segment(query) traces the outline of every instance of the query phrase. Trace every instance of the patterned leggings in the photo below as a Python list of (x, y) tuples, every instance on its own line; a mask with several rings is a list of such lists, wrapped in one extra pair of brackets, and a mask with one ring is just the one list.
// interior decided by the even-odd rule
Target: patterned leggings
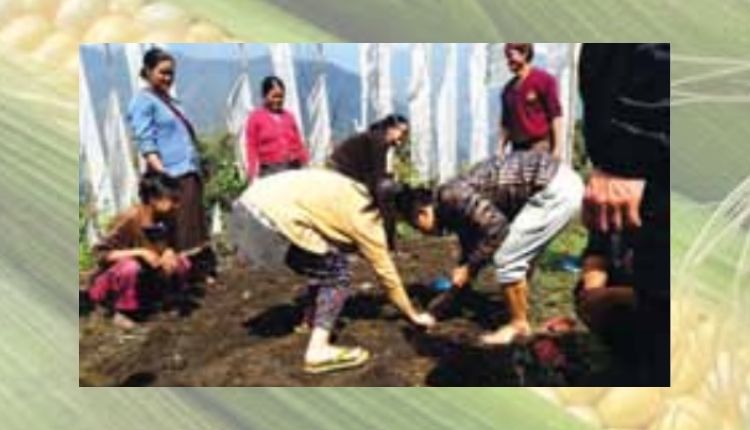
[(286, 264), (296, 272), (312, 280), (310, 291), (316, 295), (315, 299), (314, 314), (312, 322), (314, 327), (330, 330), (334, 327), (336, 320), (343, 308), (345, 303), (351, 292), (351, 275), (347, 258), (342, 252), (330, 252), (323, 255), (313, 254), (291, 244), (286, 257)]

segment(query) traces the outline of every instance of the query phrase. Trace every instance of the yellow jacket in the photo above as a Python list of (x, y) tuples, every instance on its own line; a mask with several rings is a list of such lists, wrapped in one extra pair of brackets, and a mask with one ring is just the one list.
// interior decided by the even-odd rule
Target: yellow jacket
[(380, 282), (387, 291), (390, 299), (408, 316), (414, 315), (414, 310), (404, 290), (401, 279), (389, 253), (382, 219), (376, 210), (364, 211), (371, 201), (371, 197), (364, 186), (334, 171), (310, 168), (279, 173), (256, 181), (240, 198), (240, 203), (257, 208), (263, 215), (273, 222), (275, 228), (292, 243), (312, 253), (324, 254), (334, 246), (343, 249), (355, 249), (370, 263)]

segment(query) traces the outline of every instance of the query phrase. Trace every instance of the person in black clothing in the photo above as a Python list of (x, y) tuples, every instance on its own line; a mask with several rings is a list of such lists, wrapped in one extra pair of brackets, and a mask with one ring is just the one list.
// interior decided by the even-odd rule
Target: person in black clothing
[(371, 125), (367, 131), (352, 136), (338, 145), (330, 156), (329, 165), (332, 169), (349, 177), (365, 185), (373, 198), (373, 209), (378, 209), (383, 217), (390, 250), (395, 249), (395, 219), (392, 208), (386, 201), (385, 195), (389, 189), (395, 186), (388, 164), (389, 152), (408, 140), (409, 124), (406, 117), (396, 114), (392, 114)]
[(583, 44), (580, 61), (580, 87), (584, 110), (584, 133), (586, 148), (594, 167), (587, 184), (584, 200), (583, 220), (591, 231), (601, 233), (625, 230), (634, 235), (634, 282), (637, 322), (633, 328), (633, 335), (643, 339), (642, 350), (638, 355), (639, 385), (669, 385), (669, 301), (670, 263), (669, 230), (670, 48), (669, 44)]

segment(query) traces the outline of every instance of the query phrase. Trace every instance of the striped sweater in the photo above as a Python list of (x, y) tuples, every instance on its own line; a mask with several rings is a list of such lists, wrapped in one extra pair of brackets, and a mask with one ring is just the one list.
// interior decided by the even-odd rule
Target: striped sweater
[(458, 234), (462, 250), (462, 254), (460, 264), (468, 264), (473, 273), (477, 272), (491, 257), (501, 244), (507, 234), (510, 223), (532, 195), (546, 187), (556, 174), (559, 163), (548, 154), (531, 151), (517, 151), (502, 159), (492, 158), (475, 165), (466, 172), (438, 187), (436, 191), (436, 211), (438, 223), (441, 229)]

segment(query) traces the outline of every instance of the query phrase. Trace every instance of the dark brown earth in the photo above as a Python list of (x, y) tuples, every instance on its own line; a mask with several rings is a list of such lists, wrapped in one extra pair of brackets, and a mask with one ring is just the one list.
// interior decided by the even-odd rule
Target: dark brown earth
[[(485, 270), (480, 280), (462, 301), (463, 306), (429, 332), (414, 329), (384, 300), (369, 269), (357, 258), (353, 265), (357, 292), (346, 306), (335, 337), (338, 344), (365, 346), (375, 355), (363, 368), (326, 375), (307, 375), (301, 371), (302, 357), (308, 336), (294, 333), (293, 328), (299, 320), (301, 307), (295, 301), (303, 290), (304, 280), (290, 273), (251, 272), (237, 265), (232, 257), (224, 257), (219, 288), (206, 291), (195, 290), (193, 310), (188, 312), (166, 311), (155, 312), (133, 332), (126, 334), (113, 327), (105, 311), (101, 309), (80, 316), (80, 385), (183, 386), (425, 386), (611, 385), (626, 375), (613, 366), (606, 351), (579, 324), (576, 332), (560, 337), (541, 336), (519, 346), (500, 348), (477, 347), (476, 339), (479, 334), (498, 325), (506, 317), (500, 290), (493, 284), (491, 270)], [(454, 243), (446, 239), (421, 239), (401, 243), (397, 263), (412, 296), (423, 306), (434, 296), (424, 285), (436, 276), (449, 271), (456, 252)], [(532, 298), (534, 323), (560, 315), (573, 316), (570, 293), (575, 276), (551, 271), (542, 264), (535, 277)], [(375, 288), (361, 288), (368, 282)]]

